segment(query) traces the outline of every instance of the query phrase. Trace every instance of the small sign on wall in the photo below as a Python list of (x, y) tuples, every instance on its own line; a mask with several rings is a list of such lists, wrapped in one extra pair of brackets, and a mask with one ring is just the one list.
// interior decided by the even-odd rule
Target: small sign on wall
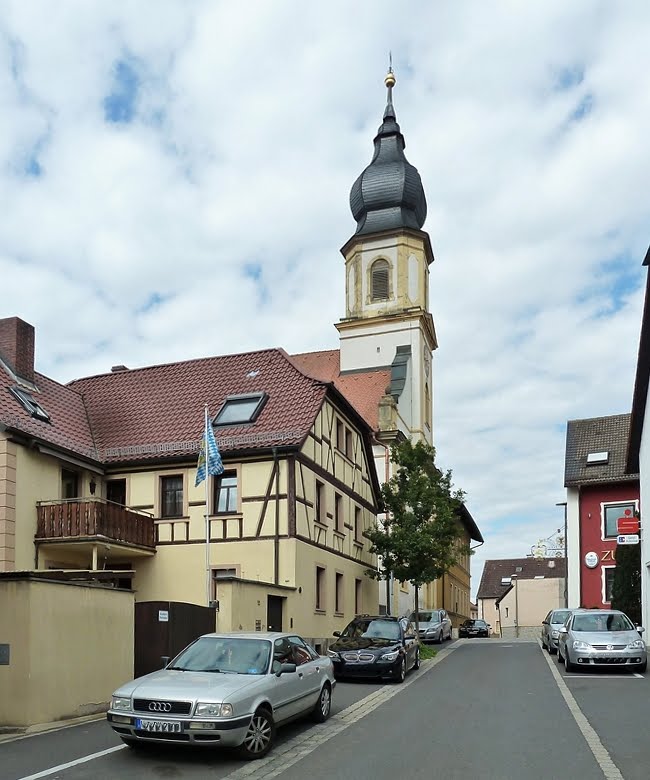
[(159, 610), (158, 614), (158, 618), (159, 622), (168, 622), (169, 620), (169, 611), (167, 610)]
[(255, 623), (255, 630), (257, 631), (261, 631), (262, 626), (261, 625), (261, 620), (256, 620)]
[(10, 661), (10, 644), (0, 644), (0, 665), (9, 665)]

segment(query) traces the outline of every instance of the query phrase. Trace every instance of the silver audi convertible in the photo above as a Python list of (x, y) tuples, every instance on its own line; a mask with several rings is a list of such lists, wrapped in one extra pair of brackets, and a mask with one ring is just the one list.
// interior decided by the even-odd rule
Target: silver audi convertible
[(234, 747), (244, 759), (260, 759), (270, 750), (274, 741), (276, 727), (307, 714), (317, 722), (324, 722), (330, 715), (332, 690), (336, 684), (331, 659), (321, 656), (298, 635), (280, 633), (205, 634), (186, 648), (163, 669), (131, 681), (114, 692), (107, 716), (108, 722), (126, 744), (135, 748), (151, 743), (166, 743)]

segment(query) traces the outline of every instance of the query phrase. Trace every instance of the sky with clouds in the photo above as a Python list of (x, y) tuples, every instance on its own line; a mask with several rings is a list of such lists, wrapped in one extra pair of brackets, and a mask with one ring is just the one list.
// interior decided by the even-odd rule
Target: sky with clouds
[(649, 241), (650, 92), (645, 75), (650, 71), (650, 6), (644, 2), (478, 2), (342, 2), (176, 0), (88, 2), (81, 0), (6, 0), (0, 20), (0, 284), (1, 316), (19, 316), (37, 327), (37, 369), (61, 381), (108, 370), (117, 363), (133, 366), (275, 346), (294, 352), (337, 347), (335, 323), (344, 313), (344, 264), (339, 249), (355, 230), (347, 199), (352, 182), (370, 160), (385, 101), (383, 79), (390, 49), (398, 81), (393, 98), (410, 160), (422, 175), (429, 207), (426, 225), (437, 258), (431, 269), (431, 305), (440, 345), (434, 356), (434, 426), (439, 465), (451, 469), (487, 542), (473, 557), (473, 593), (485, 559), (526, 555), (535, 541), (562, 526), (564, 440), (567, 419), (628, 412), (631, 404), (642, 304), (642, 260)]

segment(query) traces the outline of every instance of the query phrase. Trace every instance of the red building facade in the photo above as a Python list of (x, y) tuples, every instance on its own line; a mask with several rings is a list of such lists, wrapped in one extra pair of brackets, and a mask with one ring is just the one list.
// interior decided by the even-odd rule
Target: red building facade
[(639, 509), (640, 488), (638, 474), (629, 474), (626, 470), (626, 454), (629, 435), (630, 414), (569, 421), (567, 428), (567, 441), (565, 461), (565, 486), (567, 490), (566, 516), (567, 552), (567, 590), (569, 607), (611, 608), (611, 594), (615, 575), (618, 528), (618, 519), (622, 517), (633, 518)]
[(600, 484), (583, 486), (579, 493), (580, 545), (580, 607), (610, 607), (616, 554), (617, 521), (619, 517), (632, 516), (638, 511), (639, 501), (639, 482), (635, 481), (630, 483)]

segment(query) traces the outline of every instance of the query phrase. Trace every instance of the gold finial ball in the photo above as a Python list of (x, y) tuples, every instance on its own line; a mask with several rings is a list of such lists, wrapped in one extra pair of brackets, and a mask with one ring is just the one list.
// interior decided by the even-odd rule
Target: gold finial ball
[(386, 87), (390, 88), (394, 87), (394, 86), (396, 82), (396, 78), (391, 68), (387, 74), (385, 78), (385, 83)]

